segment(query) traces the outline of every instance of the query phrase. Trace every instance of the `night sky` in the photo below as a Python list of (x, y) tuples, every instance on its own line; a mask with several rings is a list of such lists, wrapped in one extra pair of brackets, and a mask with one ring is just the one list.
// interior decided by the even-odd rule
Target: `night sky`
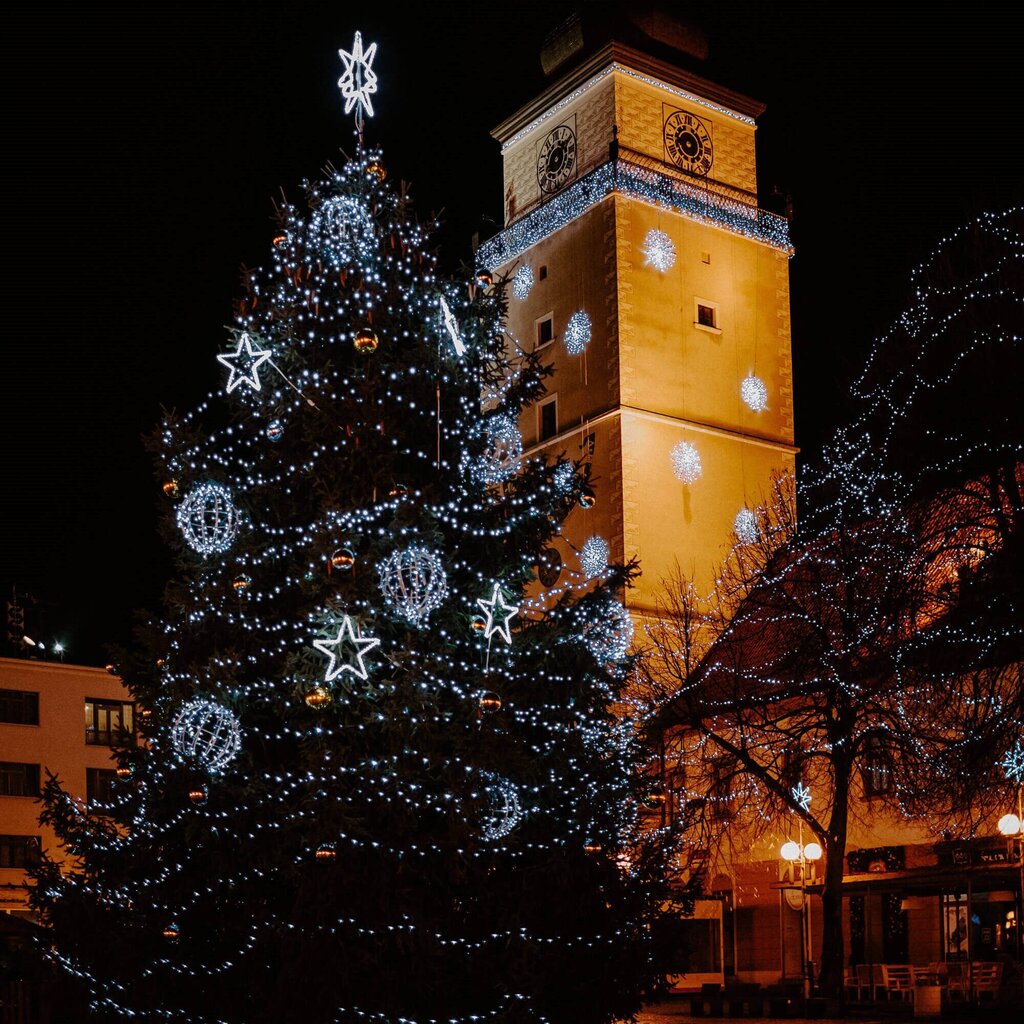
[[(379, 43), (377, 113), (367, 136), (383, 146), (391, 176), (408, 180), (420, 215), (441, 211), (440, 257), (451, 271), (470, 258), (472, 234), (492, 235), (502, 214), (500, 155), (489, 131), (543, 88), (538, 47), (572, 4), (419, 4), (411, 17), (386, 4), (160, 2), (46, 5), (5, 16), (3, 322), (0, 588), (31, 594), (38, 638), (65, 642), (69, 662), (103, 664), (105, 643), (128, 639), (134, 608), (155, 608), (173, 566), (155, 528), (162, 496), (141, 442), (166, 406), (185, 411), (223, 383), (214, 354), (222, 349), (241, 264), (256, 265), (268, 259), (273, 195), (301, 198), (299, 184), (354, 144), (337, 92), (338, 47), (350, 47), (354, 30)], [(811, 453), (842, 417), (846, 388), (872, 343), (905, 303), (909, 271), (961, 222), (1021, 200), (1019, 47), (1023, 19), (1015, 3), (720, 3), (665, 5), (695, 15), (709, 31), (713, 57), (701, 73), (768, 104), (758, 130), (759, 188), (764, 199), (775, 185), (791, 196), (796, 254), (791, 264), (797, 443)]]

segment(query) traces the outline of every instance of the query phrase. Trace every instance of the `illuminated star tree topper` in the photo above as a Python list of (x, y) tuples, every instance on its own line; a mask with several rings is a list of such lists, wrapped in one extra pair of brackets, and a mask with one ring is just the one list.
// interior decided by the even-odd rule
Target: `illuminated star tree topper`
[(356, 107), (356, 126), (361, 140), (365, 115), (372, 117), (374, 113), (370, 96), (377, 91), (377, 75), (372, 69), (372, 63), (376, 54), (377, 44), (373, 42), (364, 52), (361, 33), (356, 31), (351, 52), (339, 49), (338, 53), (344, 63), (344, 72), (337, 82), (345, 102), (345, 114), (349, 113)]

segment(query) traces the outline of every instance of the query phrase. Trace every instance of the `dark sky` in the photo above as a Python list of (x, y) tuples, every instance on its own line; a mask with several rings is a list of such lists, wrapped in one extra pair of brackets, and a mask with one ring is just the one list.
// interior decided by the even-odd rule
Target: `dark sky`
[[(154, 527), (160, 494), (140, 440), (165, 406), (189, 409), (217, 386), (222, 376), (213, 356), (222, 347), (240, 265), (267, 259), (272, 197), (281, 187), (298, 199), (298, 185), (353, 142), (336, 90), (339, 46), (349, 47), (355, 29), (379, 43), (377, 113), (368, 136), (383, 145), (391, 175), (408, 179), (420, 214), (443, 209), (442, 257), (452, 267), (470, 255), (470, 235), (501, 216), (500, 156), (489, 131), (542, 87), (539, 41), (571, 4), (418, 3), (412, 16), (385, 4), (188, 2), (37, 4), (5, 18), (4, 68), (3, 363), (0, 372), (0, 436), (3, 446), (0, 587), (30, 593), (38, 602), (40, 636), (63, 639), (71, 662), (103, 663), (103, 643), (127, 639), (133, 608), (155, 607), (172, 565)], [(705, 73), (768, 104), (757, 134), (761, 196), (776, 184), (792, 196), (795, 255), (791, 269), (798, 444), (811, 451), (838, 421), (848, 383), (871, 344), (905, 302), (909, 272), (947, 232), (981, 212), (1021, 201), (1019, 48), (1023, 20), (1012, 3), (722, 3), (665, 5), (702, 19), (711, 36), (712, 62)]]

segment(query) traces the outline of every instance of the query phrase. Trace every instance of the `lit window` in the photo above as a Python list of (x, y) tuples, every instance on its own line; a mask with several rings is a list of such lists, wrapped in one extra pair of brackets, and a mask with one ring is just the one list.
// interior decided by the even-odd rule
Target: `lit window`
[(134, 743), (134, 708), (132, 703), (88, 698), (85, 702), (85, 742), (90, 745), (120, 746)]

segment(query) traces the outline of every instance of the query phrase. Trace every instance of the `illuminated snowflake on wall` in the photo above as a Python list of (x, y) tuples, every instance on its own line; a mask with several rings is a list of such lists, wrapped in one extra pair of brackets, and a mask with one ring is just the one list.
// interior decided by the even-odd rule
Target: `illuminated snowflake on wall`
[(240, 523), (240, 514), (227, 487), (215, 482), (205, 482), (194, 486), (177, 510), (176, 520), (187, 544), (198, 553), (205, 556), (223, 553), (229, 549), (237, 534)]
[(767, 387), (761, 379), (750, 373), (741, 383), (740, 392), (743, 402), (753, 411), (758, 412), (762, 411), (767, 407), (768, 399)]
[(744, 507), (737, 514), (734, 521), (734, 530), (739, 541), (744, 544), (754, 544), (759, 538), (759, 529), (755, 512), (748, 508)]
[(425, 625), (430, 613), (442, 604), (448, 592), (446, 571), (437, 553), (421, 545), (414, 544), (391, 553), (379, 567), (380, 589), (387, 602), (396, 612), (413, 625), (419, 627)]
[(591, 339), (591, 322), (587, 313), (583, 310), (579, 310), (570, 315), (564, 334), (564, 341), (566, 349), (570, 355), (578, 356), (584, 353)]
[(665, 272), (675, 265), (676, 257), (676, 250), (671, 238), (664, 232), (657, 229), (652, 229), (647, 232), (641, 252), (645, 255), (645, 265), (651, 265), (661, 272)]
[(362, 201), (357, 197), (349, 195), (336, 195), (328, 198), (313, 212), (309, 224), (310, 245), (318, 251), (325, 260), (337, 268), (370, 258), (376, 249), (376, 233), (374, 223)]
[(592, 536), (583, 544), (580, 555), (580, 562), (583, 572), (587, 579), (594, 579), (604, 574), (608, 567), (610, 548), (608, 542), (600, 536)]
[(534, 283), (534, 274), (532, 268), (529, 264), (523, 264), (516, 271), (512, 279), (512, 295), (518, 300), (525, 300), (529, 295)]
[(1024, 784), (1024, 741), (1018, 740), (1014, 747), (1007, 751), (1000, 764), (1009, 780), (1017, 785)]
[(688, 485), (696, 482), (702, 474), (702, 465), (699, 453), (693, 445), (685, 441), (680, 441), (672, 448), (671, 459), (676, 477), (683, 483)]

